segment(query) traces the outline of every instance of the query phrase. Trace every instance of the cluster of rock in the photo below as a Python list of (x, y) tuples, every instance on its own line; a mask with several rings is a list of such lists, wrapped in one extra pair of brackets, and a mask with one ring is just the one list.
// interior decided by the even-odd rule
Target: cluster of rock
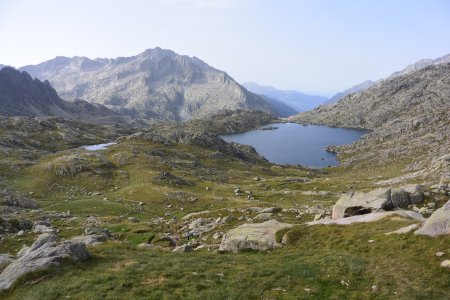
[(391, 210), (395, 208), (406, 208), (410, 205), (419, 204), (423, 203), (423, 187), (415, 185), (409, 185), (398, 189), (384, 188), (371, 191), (367, 193), (357, 192), (351, 192), (341, 197), (334, 206), (332, 216), (333, 219), (338, 219), (351, 216), (365, 214), (375, 211), (384, 210)]
[[(378, 220), (381, 218), (394, 214), (408, 217), (421, 222), (422, 224), (401, 229), (392, 233), (405, 233), (418, 228), (414, 233), (418, 235), (437, 236), (450, 234), (450, 200), (440, 208), (435, 211), (436, 202), (429, 202), (428, 205), (419, 209), (416, 205), (422, 204), (424, 200), (423, 190), (422, 186), (410, 185), (402, 188), (394, 189), (378, 189), (367, 193), (355, 192), (344, 196), (339, 199), (333, 209), (332, 220), (323, 220), (307, 223), (311, 225), (320, 224), (350, 224), (354, 222), (365, 222)], [(422, 215), (426, 215), (431, 214), (429, 218), (425, 219)], [(401, 210), (401, 208), (409, 208), (413, 211)]]

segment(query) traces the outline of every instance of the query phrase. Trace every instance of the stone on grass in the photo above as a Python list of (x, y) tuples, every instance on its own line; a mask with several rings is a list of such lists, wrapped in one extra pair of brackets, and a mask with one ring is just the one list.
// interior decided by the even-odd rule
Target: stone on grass
[(406, 234), (416, 229), (420, 225), (416, 224), (412, 224), (394, 231), (386, 233), (386, 235), (399, 234)]
[(271, 220), (262, 223), (244, 224), (227, 232), (223, 237), (219, 250), (222, 251), (233, 252), (235, 253), (242, 250), (249, 250), (266, 251), (271, 250), (282, 245), (276, 241), (276, 233), (281, 230), (291, 228), (292, 224), (281, 223), (275, 220)]
[(428, 236), (435, 237), (441, 235), (450, 235), (450, 199), (446, 204), (434, 212), (424, 223), (422, 227), (415, 232), (415, 234)]
[(441, 267), (448, 268), (450, 268), (450, 260), (446, 260), (441, 263)]
[(184, 244), (184, 245), (179, 246), (173, 249), (172, 251), (175, 252), (192, 252), (193, 250), (192, 246), (188, 244)]

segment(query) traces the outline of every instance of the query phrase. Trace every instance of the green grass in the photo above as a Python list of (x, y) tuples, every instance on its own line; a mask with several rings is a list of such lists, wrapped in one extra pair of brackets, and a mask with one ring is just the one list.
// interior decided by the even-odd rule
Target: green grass
[[(450, 241), (449, 237), (436, 239), (417, 237), (412, 234), (401, 236), (384, 236), (385, 232), (404, 226), (409, 222), (383, 220), (372, 224), (361, 224), (350, 226), (323, 226), (294, 228), (293, 233), (298, 238), (285, 248), (265, 253), (247, 252), (236, 254), (220, 254), (206, 251), (191, 253), (171, 253), (155, 250), (136, 250), (133, 242), (110, 242), (91, 249), (93, 256), (88, 262), (67, 264), (60, 270), (50, 272), (48, 277), (36, 284), (17, 287), (12, 293), (4, 295), (4, 299), (59, 299), (70, 296), (70, 299), (273, 299), (436, 299), (446, 299), (450, 297), (450, 272), (439, 267), (442, 258), (437, 258), (434, 253), (438, 251), (450, 252)], [(372, 285), (377, 285), (378, 293), (372, 293)], [(375, 243), (369, 243), (368, 239), (374, 239)], [(341, 284), (342, 280), (350, 285)]]
[[(206, 243), (220, 243), (209, 235), (216, 231), (226, 231), (246, 222), (237, 220), (241, 213), (227, 209), (277, 206), (287, 208), (319, 205), (332, 206), (344, 191), (373, 189), (375, 182), (400, 175), (404, 165), (403, 161), (384, 167), (365, 165), (331, 168), (324, 171), (309, 170), (299, 167), (274, 166), (268, 163), (250, 164), (227, 156), (220, 159), (211, 158), (211, 151), (184, 145), (167, 146), (138, 140), (123, 142), (117, 146), (98, 152), (102, 157), (98, 158), (82, 155), (101, 171), (91, 168), (69, 176), (57, 176), (48, 169), (49, 162), (64, 161), (64, 156), (78, 150), (69, 150), (41, 157), (36, 164), (12, 173), (4, 173), (7, 183), (16, 190), (33, 195), (44, 210), (63, 212), (70, 211), (77, 219), (52, 220), (52, 225), (59, 227), (62, 239), (83, 233), (85, 218), (95, 214), (117, 239), (90, 249), (92, 258), (82, 263), (66, 263), (60, 267), (27, 276), (12, 290), (0, 297), (5, 299), (290, 299), (450, 299), (450, 272), (438, 266), (450, 253), (450, 237), (432, 239), (416, 236), (412, 234), (385, 236), (384, 233), (409, 225), (411, 221), (399, 220), (382, 220), (376, 223), (345, 226), (322, 226), (306, 227), (300, 224), (313, 219), (315, 215), (305, 215), (298, 220), (293, 213), (284, 212), (274, 217), (280, 221), (298, 225), (286, 233), (288, 242), (286, 247), (265, 253), (247, 252), (236, 254), (221, 254), (204, 250), (192, 253), (171, 253), (169, 249), (138, 250), (136, 246), (152, 236), (158, 237), (162, 233), (177, 233), (182, 221), (170, 222), (175, 216), (179, 221), (186, 213), (207, 210), (211, 212), (201, 216), (215, 219), (232, 213), (235, 219), (206, 235)], [(22, 237), (5, 236), (0, 245), (0, 253), (18, 251), (24, 243), (30, 245), (36, 236), (28, 233)], [(162, 171), (168, 171), (174, 175), (193, 182), (193, 186), (179, 186), (153, 180)], [(253, 192), (256, 200), (248, 200), (245, 194), (237, 196), (233, 192), (236, 187)], [(305, 183), (288, 182), (287, 177), (306, 177), (310, 180)], [(170, 192), (182, 192), (187, 196), (180, 200), (166, 196)], [(169, 224), (153, 224), (149, 221), (156, 217), (164, 217)], [(303, 195), (304, 191), (328, 191), (329, 195)], [(142, 222), (133, 224), (126, 219), (131, 216), (136, 217)], [(22, 218), (35, 218), (31, 212), (25, 212)], [(438, 258), (434, 255), (439, 251), (445, 252), (446, 256)], [(378, 293), (372, 293), (372, 285), (378, 285)], [(102, 159), (109, 161), (111, 165), (100, 163)], [(443, 204), (449, 197), (444, 197), (438, 204)], [(195, 197), (197, 201), (186, 201), (190, 197)], [(257, 175), (261, 181), (253, 180)], [(255, 213), (246, 216), (254, 217)]]

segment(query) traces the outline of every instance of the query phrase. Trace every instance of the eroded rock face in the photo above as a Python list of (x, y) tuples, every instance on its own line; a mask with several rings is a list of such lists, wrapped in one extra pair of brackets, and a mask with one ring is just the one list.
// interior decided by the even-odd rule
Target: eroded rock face
[(265, 251), (272, 250), (282, 244), (276, 242), (276, 233), (281, 230), (291, 228), (292, 224), (281, 223), (275, 220), (271, 220), (263, 223), (248, 224), (244, 224), (227, 232), (223, 237), (219, 250), (221, 251), (236, 252), (243, 250), (250, 250)]
[(57, 235), (50, 233), (44, 233), (38, 237), (34, 243), (29, 247), (22, 250), (20, 257), (6, 267), (0, 275), (0, 291), (8, 289), (15, 283), (17, 279), (26, 274), (40, 270), (43, 270), (53, 265), (59, 265), (65, 257), (77, 261), (88, 259), (89, 254), (84, 243), (68, 241), (64, 241), (60, 243), (56, 243)]
[(446, 235), (450, 234), (450, 199), (444, 206), (435, 211), (425, 222), (421, 228), (414, 233), (420, 235), (425, 235), (433, 237), (441, 235)]

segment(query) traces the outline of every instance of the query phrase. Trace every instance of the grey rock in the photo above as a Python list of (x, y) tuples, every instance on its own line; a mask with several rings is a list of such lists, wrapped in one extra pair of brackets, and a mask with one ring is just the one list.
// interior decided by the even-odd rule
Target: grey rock
[(261, 213), (257, 215), (253, 218), (254, 223), (255, 222), (265, 222), (271, 220), (273, 220), (273, 216), (272, 213)]
[(71, 238), (70, 241), (76, 243), (82, 243), (86, 245), (87, 246), (94, 246), (104, 242), (109, 238), (109, 236), (105, 234), (93, 234), (89, 235), (85, 235), (77, 236)]
[(203, 234), (212, 230), (216, 227), (216, 223), (214, 219), (210, 218), (200, 218), (193, 221), (188, 225), (189, 233), (190, 235), (195, 236), (200, 236)]
[(243, 250), (249, 250), (268, 251), (280, 246), (282, 245), (276, 241), (276, 234), (278, 231), (293, 227), (289, 224), (281, 223), (275, 220), (271, 220), (263, 223), (248, 224), (244, 224), (227, 232), (223, 237), (219, 249), (220, 251), (237, 252)]
[(391, 189), (378, 189), (367, 193), (355, 192), (349, 193), (341, 197), (334, 206), (332, 214), (332, 219), (338, 219), (355, 215), (359, 215), (372, 212), (373, 211), (384, 209), (386, 205), (386, 203), (390, 202), (391, 196)]
[(412, 224), (394, 231), (386, 233), (386, 235), (399, 234), (406, 234), (418, 228), (419, 224)]
[(2, 269), (14, 261), (13, 257), (11, 255), (7, 254), (0, 254), (0, 270)]
[(85, 235), (92, 235), (99, 234), (103, 234), (107, 236), (109, 236), (111, 235), (108, 229), (95, 226), (91, 226), (93, 227), (86, 227), (84, 231)]
[(65, 257), (77, 261), (86, 260), (89, 256), (86, 247), (83, 243), (76, 243), (68, 241), (64, 241), (60, 243), (56, 243), (55, 240), (57, 239), (56, 235), (50, 234), (45, 234), (38, 237), (25, 254), (7, 266), (0, 275), (0, 290), (6, 290), (12, 287), (18, 278), (28, 273), (45, 269), (53, 265), (59, 265)]
[(448, 268), (450, 268), (450, 260), (445, 260), (441, 263), (441, 267)]
[(58, 230), (57, 229), (46, 225), (40, 224), (35, 224), (33, 227), (33, 232), (38, 233), (54, 233)]
[(193, 251), (193, 247), (191, 245), (187, 244), (183, 245), (177, 247), (172, 250), (174, 252), (191, 252)]
[(392, 189), (391, 192), (391, 202), (393, 207), (399, 207), (403, 208), (408, 206), (410, 203), (408, 193), (403, 189)]
[(450, 235), (450, 200), (440, 208), (435, 211), (424, 223), (422, 227), (414, 233), (420, 235), (425, 235), (429, 236), (434, 237), (441, 235)]

